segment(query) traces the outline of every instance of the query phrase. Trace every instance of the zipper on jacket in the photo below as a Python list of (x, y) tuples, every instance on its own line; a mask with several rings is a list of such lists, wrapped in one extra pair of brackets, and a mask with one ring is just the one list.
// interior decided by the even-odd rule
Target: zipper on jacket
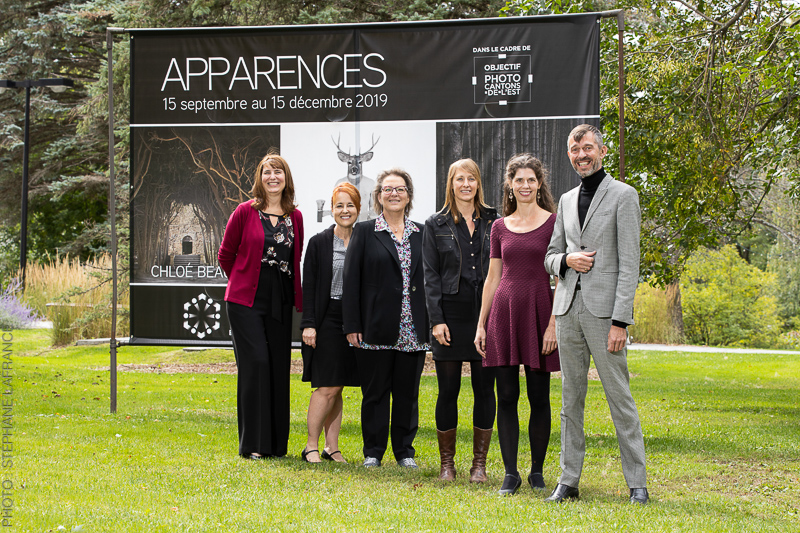
[(480, 256), (481, 262), (481, 267), (483, 275), (483, 282), (485, 282), (488, 273), (484, 271), (484, 267), (483, 254), (485, 248), (483, 244), (488, 235), (490, 231), (490, 228), (494, 220), (487, 220), (487, 227), (485, 228), (483, 237), (481, 245), (481, 252), (480, 250), (481, 258)]
[(461, 270), (462, 264), (462, 255), (461, 250), (460, 243), (454, 231), (449, 222), (452, 221), (454, 225), (455, 223), (452, 218), (452, 213), (445, 215), (450, 217), (448, 221), (446, 218), (446, 225), (451, 232), (452, 237), (456, 243), (459, 251), (458, 255), (459, 261), (459, 271), (457, 280), (456, 285), (456, 293), (458, 293), (460, 285)]

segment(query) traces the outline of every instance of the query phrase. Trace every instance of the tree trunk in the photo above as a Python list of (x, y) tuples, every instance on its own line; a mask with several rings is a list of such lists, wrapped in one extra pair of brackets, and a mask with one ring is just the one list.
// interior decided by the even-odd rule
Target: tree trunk
[(682, 342), (684, 338), (684, 331), (683, 312), (681, 300), (680, 284), (677, 279), (667, 286), (666, 294), (668, 299), (672, 325), (672, 330), (676, 338), (672, 342)]

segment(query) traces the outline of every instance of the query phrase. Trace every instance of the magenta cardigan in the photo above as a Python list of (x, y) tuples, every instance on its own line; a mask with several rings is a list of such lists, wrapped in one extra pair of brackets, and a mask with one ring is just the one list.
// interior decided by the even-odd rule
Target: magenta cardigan
[[(238, 205), (228, 221), (218, 255), (219, 264), (228, 277), (228, 282), (224, 299), (226, 301), (252, 307), (257, 289), (264, 243), (264, 231), (257, 210), (252, 207), (252, 199)], [(290, 215), (295, 235), (293, 267), (294, 303), (297, 311), (302, 311), (302, 292), (300, 262), (304, 240), (302, 213), (296, 208)]]

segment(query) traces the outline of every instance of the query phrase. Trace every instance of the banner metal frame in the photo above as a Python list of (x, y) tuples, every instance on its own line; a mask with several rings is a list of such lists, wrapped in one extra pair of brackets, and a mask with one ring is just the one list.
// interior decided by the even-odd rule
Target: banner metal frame
[[(113, 90), (113, 52), (114, 34), (134, 34), (138, 32), (206, 32), (216, 30), (224, 30), (229, 32), (284, 28), (288, 29), (331, 28), (331, 26), (313, 25), (291, 26), (227, 27), (195, 28), (130, 28), (108, 27), (106, 34), (107, 53), (108, 121), (109, 190), (108, 195), (109, 222), (110, 230), (109, 242), (112, 260), (112, 312), (110, 338), (110, 380), (110, 413), (117, 413), (117, 349), (125, 343), (116, 339), (118, 286), (116, 215), (114, 107)], [(619, 180), (625, 182), (624, 119), (624, 31), (625, 27), (624, 10), (618, 9), (608, 11), (567, 15), (550, 15), (524, 18), (560, 18), (595, 14), (599, 18), (616, 18), (618, 29), (618, 55), (619, 155)], [(505, 20), (512, 22), (519, 21), (521, 17), (466, 19), (450, 21), (426, 21), (348, 24), (334, 25), (339, 29), (347, 29), (367, 27), (373, 28), (382, 26), (393, 27), (408, 25), (423, 25), (427, 23), (468, 25), (473, 24), (480, 24), (490, 20), (494, 23)]]

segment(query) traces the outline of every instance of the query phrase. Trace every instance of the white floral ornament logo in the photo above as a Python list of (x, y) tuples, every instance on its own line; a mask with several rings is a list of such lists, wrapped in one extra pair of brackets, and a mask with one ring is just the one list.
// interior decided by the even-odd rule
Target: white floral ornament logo
[(208, 297), (204, 293), (200, 293), (196, 298), (192, 298), (191, 301), (184, 303), (183, 327), (201, 339), (220, 328), (220, 304)]

